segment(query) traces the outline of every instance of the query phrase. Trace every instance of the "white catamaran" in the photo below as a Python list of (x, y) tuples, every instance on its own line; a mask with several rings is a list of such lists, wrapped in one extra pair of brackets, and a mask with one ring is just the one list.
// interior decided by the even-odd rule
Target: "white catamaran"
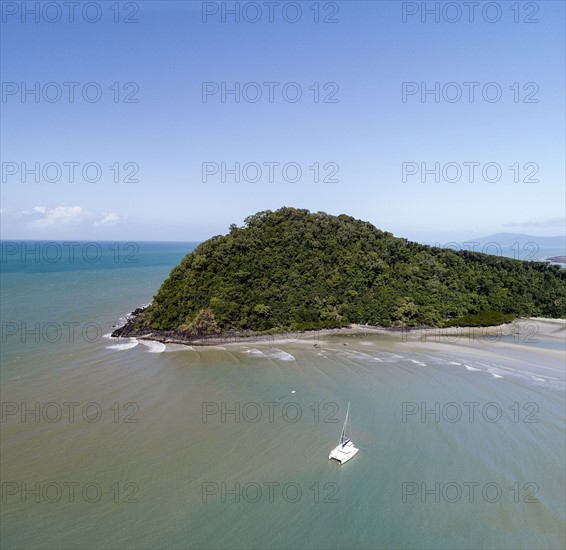
[(349, 411), (350, 403), (348, 403), (348, 407), (346, 417), (338, 446), (331, 451), (329, 458), (335, 460), (341, 464), (345, 463), (358, 453), (359, 449), (355, 447), (351, 439), (351, 426), (348, 421), (349, 417)]

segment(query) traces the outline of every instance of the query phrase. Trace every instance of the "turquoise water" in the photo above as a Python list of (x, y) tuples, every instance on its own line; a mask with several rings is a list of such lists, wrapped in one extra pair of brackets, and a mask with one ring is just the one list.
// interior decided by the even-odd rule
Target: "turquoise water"
[[(107, 338), (115, 323), (140, 304), (149, 302), (165, 276), (195, 243), (139, 243), (134, 264), (120, 265), (124, 244), (98, 243), (103, 254), (97, 262), (35, 259), (7, 256), (2, 261), (2, 452), (1, 461), (2, 501), (1, 548), (564, 548), (565, 531), (565, 418), (564, 325), (540, 322), (535, 337), (526, 320), (518, 337), (504, 336), (497, 342), (465, 338), (456, 344), (402, 339), (396, 336), (335, 336), (301, 341), (290, 335), (285, 342), (250, 343), (206, 349)], [(343, 467), (328, 462), (328, 453), (337, 443), (348, 400), (351, 404), (353, 439), (361, 452)]]

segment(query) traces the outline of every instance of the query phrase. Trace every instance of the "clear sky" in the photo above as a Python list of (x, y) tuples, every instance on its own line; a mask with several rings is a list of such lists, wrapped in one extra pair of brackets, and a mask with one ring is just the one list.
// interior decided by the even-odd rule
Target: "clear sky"
[[(223, 232), (255, 211), (291, 206), (353, 215), (395, 234), (422, 241), (455, 240), (502, 232), (556, 235), (564, 232), (565, 196), (565, 2), (402, 2), (398, 1), (290, 2), (257, 2), (144, 1), (79, 3), (70, 22), (69, 3), (46, 2), (33, 14), (35, 2), (2, 2), (1, 75), (2, 239), (75, 239), (200, 240)], [(240, 182), (231, 172), (239, 163)], [(238, 6), (239, 23), (231, 11)]]

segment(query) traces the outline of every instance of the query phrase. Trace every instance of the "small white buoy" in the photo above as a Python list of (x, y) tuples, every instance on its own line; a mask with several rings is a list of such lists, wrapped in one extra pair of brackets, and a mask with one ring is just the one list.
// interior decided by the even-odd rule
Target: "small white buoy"
[(292, 395), (293, 394), (297, 392), (294, 390), (291, 391)]

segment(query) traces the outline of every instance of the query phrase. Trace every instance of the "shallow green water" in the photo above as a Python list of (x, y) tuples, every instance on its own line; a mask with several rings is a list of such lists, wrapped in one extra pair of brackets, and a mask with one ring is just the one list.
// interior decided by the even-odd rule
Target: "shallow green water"
[[(331, 338), (310, 342), (264, 343), (214, 349), (191, 349), (129, 340), (117, 342), (104, 337), (88, 343), (82, 335), (71, 341), (40, 332), (40, 336), (3, 333), (2, 368), (2, 548), (563, 548), (565, 523), (564, 368), (560, 340), (539, 338), (535, 343), (507, 339), (498, 344), (471, 347), (403, 342), (397, 337)], [(2, 280), (2, 323), (76, 323), (78, 328), (94, 322), (106, 335), (119, 317), (148, 300), (182, 254), (168, 250), (161, 259), (131, 268), (4, 273)], [(348, 400), (351, 404), (353, 439), (361, 452), (344, 467), (328, 462), (328, 453), (337, 443)], [(76, 403), (74, 420), (70, 421), (70, 402)], [(40, 410), (22, 417), (23, 402), (30, 411)]]

